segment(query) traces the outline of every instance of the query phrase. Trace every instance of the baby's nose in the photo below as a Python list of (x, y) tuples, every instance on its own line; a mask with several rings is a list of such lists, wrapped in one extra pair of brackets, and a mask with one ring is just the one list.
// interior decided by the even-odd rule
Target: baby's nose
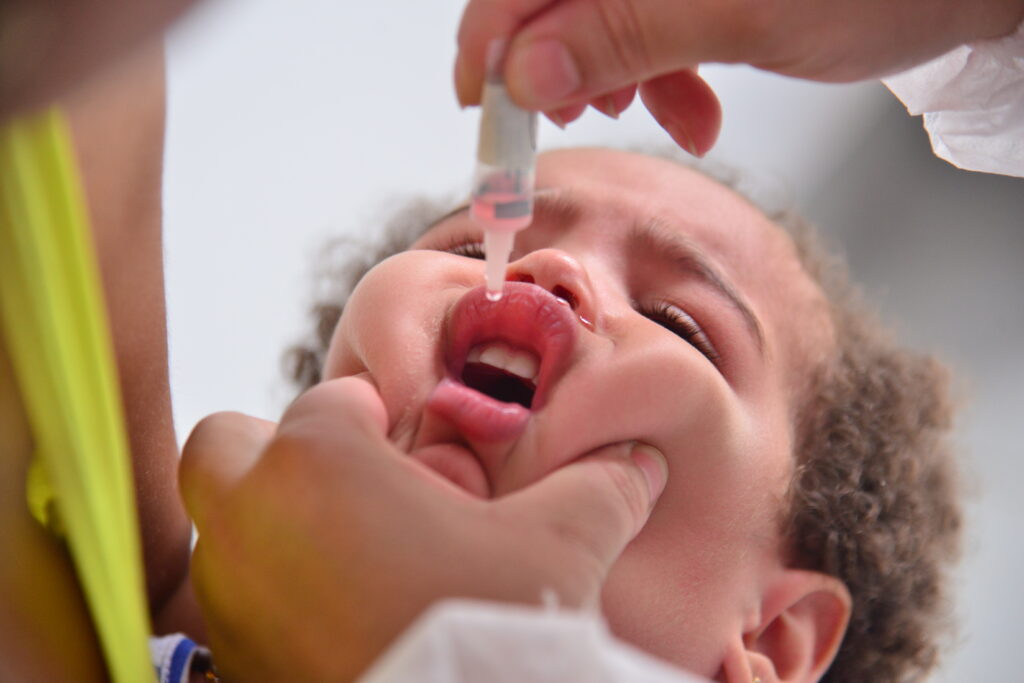
[(528, 282), (542, 287), (555, 296), (565, 301), (589, 328), (594, 318), (594, 295), (588, 273), (581, 263), (568, 253), (557, 249), (548, 248), (532, 251), (509, 265), (507, 276), (508, 281)]

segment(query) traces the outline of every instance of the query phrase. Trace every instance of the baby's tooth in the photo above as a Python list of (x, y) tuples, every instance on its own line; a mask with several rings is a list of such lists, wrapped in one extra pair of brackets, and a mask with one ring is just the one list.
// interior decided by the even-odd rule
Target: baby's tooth
[(506, 370), (509, 372), (524, 378), (532, 380), (536, 377), (538, 368), (536, 359), (531, 354), (523, 353), (517, 353), (511, 358)]
[(501, 369), (505, 369), (507, 367), (510, 355), (508, 351), (500, 346), (492, 345), (483, 349), (480, 356), (479, 362)]
[(479, 363), (489, 365), (529, 380), (535, 380), (539, 367), (539, 360), (531, 353), (510, 348), (503, 344), (495, 343), (473, 347), (467, 357), (467, 363)]

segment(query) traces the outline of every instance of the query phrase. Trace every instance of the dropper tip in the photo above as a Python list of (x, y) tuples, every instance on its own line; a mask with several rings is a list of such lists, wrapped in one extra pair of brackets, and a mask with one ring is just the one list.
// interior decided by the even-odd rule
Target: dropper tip
[(490, 229), (486, 229), (484, 237), (484, 244), (486, 256), (485, 276), (486, 288), (486, 296), (489, 301), (495, 302), (501, 299), (509, 257), (514, 241), (514, 232)]

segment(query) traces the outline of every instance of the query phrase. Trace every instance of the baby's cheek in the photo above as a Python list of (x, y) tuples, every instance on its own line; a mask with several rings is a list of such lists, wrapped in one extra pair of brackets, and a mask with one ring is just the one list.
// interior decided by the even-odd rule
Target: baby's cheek
[(324, 365), (322, 371), (323, 379), (332, 379), (354, 375), (363, 372), (365, 368), (353, 350), (349, 336), (344, 329), (346, 323), (344, 314), (333, 332), (324, 360)]
[(600, 431), (604, 443), (636, 439), (653, 445), (663, 451), (669, 463), (669, 483), (658, 507), (673, 506), (679, 519), (702, 519), (699, 532), (713, 539), (727, 536), (747, 517), (760, 515), (765, 498), (778, 492), (780, 453), (785, 450), (771, 424), (773, 417), (758, 410), (759, 405), (737, 394), (716, 368), (700, 355), (665, 344), (654, 343), (634, 354), (619, 354), (616, 363), (607, 363), (605, 372), (587, 379), (590, 385), (578, 389), (574, 397), (578, 410), (592, 429)]
[(656, 375), (635, 375), (647, 381), (649, 405), (657, 406), (657, 417), (646, 417), (629, 405), (640, 398), (640, 389), (624, 384), (619, 409), (649, 430), (649, 439), (665, 452), (669, 465), (669, 480), (648, 522), (613, 568), (602, 598), (615, 632), (643, 648), (709, 677), (715, 675), (721, 644), (731, 634), (738, 594), (748, 586), (764, 555), (773, 553), (777, 512), (767, 490), (774, 487), (774, 445), (760, 438), (765, 432), (748, 407), (723, 381), (691, 370), (675, 374), (664, 370)]
[[(433, 340), (419, 338), (425, 336), (427, 331), (423, 315), (432, 309), (425, 300), (424, 292), (438, 289), (430, 281), (435, 269), (431, 252), (404, 252), (391, 257), (376, 265), (361, 279), (345, 303), (343, 314), (334, 332), (325, 360), (325, 376), (336, 377), (377, 370), (374, 366), (400, 365), (403, 361), (402, 348), (410, 348), (418, 341), (421, 346)], [(438, 316), (428, 316), (431, 322)]]
[(591, 402), (598, 413), (606, 416), (607, 424), (615, 425), (623, 438), (639, 439), (656, 446), (668, 454), (677, 452), (682, 460), (705, 459), (714, 454), (718, 459), (736, 450), (735, 437), (747, 427), (740, 400), (713, 366), (697, 353), (667, 353), (665, 349), (653, 346), (646, 350), (609, 359), (599, 387), (597, 381), (591, 390), (580, 392), (579, 398)]

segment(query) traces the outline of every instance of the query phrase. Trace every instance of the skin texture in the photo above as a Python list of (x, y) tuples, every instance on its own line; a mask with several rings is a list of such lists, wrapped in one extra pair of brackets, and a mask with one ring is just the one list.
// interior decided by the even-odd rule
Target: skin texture
[(563, 125), (579, 116), (588, 103), (613, 117), (628, 106), (638, 88), (648, 110), (682, 148), (701, 156), (713, 146), (722, 118), (715, 95), (695, 72), (700, 63), (743, 63), (789, 76), (829, 82), (845, 82), (882, 76), (904, 70), (967, 42), (1007, 35), (1024, 19), (1024, 3), (1020, 0), (981, 0), (969, 3), (952, 0), (837, 0), (695, 0), (469, 0), (458, 33), (459, 51), (455, 68), (456, 93), (463, 106), (479, 103), (487, 46), (494, 38), (510, 41), (504, 73), (511, 96), (525, 107), (552, 113), (552, 119)]
[(168, 374), (161, 229), (162, 225), (161, 193), (165, 104), (163, 45), (155, 44), (137, 53), (68, 96), (67, 105), (94, 229), (94, 239), (112, 330), (133, 459), (137, 506), (140, 515), (149, 600), (157, 614), (186, 578), (190, 526), (175, 485), (178, 451), (173, 426)]
[[(616, 634), (653, 653), (709, 677), (721, 674), (725, 659), (766, 622), (765, 599), (774, 581), (785, 574), (777, 525), (792, 468), (792, 411), (807, 365), (820, 358), (832, 344), (823, 297), (799, 267), (787, 237), (747, 202), (702, 176), (665, 161), (603, 150), (577, 150), (545, 154), (538, 172), (538, 185), (551, 188), (548, 198), (571, 197), (577, 208), (556, 202), (551, 210), (539, 209), (532, 228), (519, 234), (507, 277), (570, 291), (579, 314), (593, 323), (594, 331), (582, 335), (568, 370), (520, 439), (510, 444), (469, 440), (423, 404), (443, 373), (441, 323), (454, 302), (482, 279), (482, 261), (427, 251), (480, 240), (480, 232), (463, 212), (432, 228), (410, 251), (383, 262), (363, 279), (347, 305), (328, 354), (325, 377), (368, 373), (377, 385), (389, 416), (389, 436), (398, 447), (413, 454), (440, 443), (465, 442), (480, 456), (495, 496), (505, 495), (544, 478), (578, 454), (611, 443), (633, 439), (654, 445), (667, 456), (670, 482), (647, 526), (613, 567), (602, 594), (604, 609)], [(656, 221), (669, 233), (685, 237), (719, 272), (756, 316), (763, 335), (763, 350), (741, 314), (722, 295), (630, 235), (632, 226)], [(635, 308), (665, 299), (687, 311), (702, 326), (719, 357), (717, 366), (690, 343), (640, 314)]]

